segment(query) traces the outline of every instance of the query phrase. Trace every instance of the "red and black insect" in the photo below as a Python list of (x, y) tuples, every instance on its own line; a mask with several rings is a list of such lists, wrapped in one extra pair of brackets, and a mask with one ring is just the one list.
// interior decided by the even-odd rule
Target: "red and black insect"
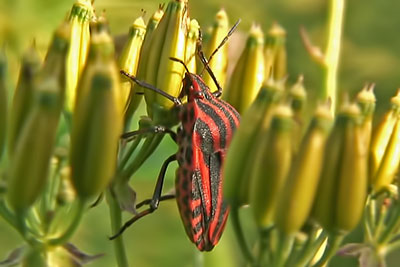
[[(239, 124), (239, 114), (230, 104), (218, 98), (221, 94), (222, 90), (209, 67), (208, 63), (199, 47), (198, 52), (205, 68), (210, 74), (217, 86), (218, 91), (212, 93), (200, 76), (189, 72), (184, 63), (180, 59), (170, 58), (181, 63), (186, 67), (186, 73), (183, 82), (183, 90), (180, 97), (187, 96), (187, 102), (182, 104), (180, 100), (124, 72), (122, 73), (144, 87), (157, 92), (163, 95), (175, 103), (179, 108), (179, 119), (181, 124), (176, 133), (162, 126), (155, 127), (148, 131), (167, 133), (177, 142), (179, 148), (178, 152), (167, 159), (162, 166), (152, 199), (139, 203), (137, 207), (149, 203), (149, 208), (141, 212), (127, 222), (113, 238), (120, 234), (135, 221), (157, 209), (160, 201), (174, 197), (170, 195), (161, 196), (164, 178), (168, 165), (173, 161), (177, 160), (179, 166), (176, 173), (175, 192), (179, 210), (187, 235), (200, 251), (210, 251), (218, 242), (223, 231), (228, 216), (229, 208), (222, 198), (222, 185), (223, 179), (222, 166), (226, 153), (234, 132)], [(239, 22), (237, 22), (220, 45), (221, 46), (233, 32)], [(144, 131), (136, 131), (125, 135), (126, 138)]]

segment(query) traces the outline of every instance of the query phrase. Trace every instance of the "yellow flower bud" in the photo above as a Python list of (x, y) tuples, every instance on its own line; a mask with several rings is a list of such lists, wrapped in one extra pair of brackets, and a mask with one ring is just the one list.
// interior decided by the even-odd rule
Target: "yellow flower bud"
[(198, 20), (192, 19), (190, 22), (187, 37), (186, 44), (185, 59), (185, 63), (191, 73), (196, 73), (196, 53), (197, 43), (199, 36), (199, 31), (200, 27), (197, 21)]
[(77, 0), (73, 6), (68, 20), (71, 26), (71, 40), (68, 52), (66, 67), (66, 110), (71, 113), (74, 109), (76, 96), (76, 88), (81, 74), (86, 61), (90, 39), (89, 23), (93, 16), (93, 8), (90, 0)]
[[(146, 76), (144, 80), (148, 83), (160, 89), (173, 96), (178, 96), (181, 90), (184, 71), (183, 65), (170, 59), (170, 57), (176, 58), (184, 61), (185, 55), (187, 25), (187, 2), (184, 0), (174, 0), (169, 2), (166, 10), (158, 26), (154, 31), (149, 49), (151, 52), (148, 59), (145, 74)], [(148, 114), (152, 119), (154, 108), (159, 113), (163, 113), (163, 109), (167, 111), (173, 107), (174, 103), (162, 96), (151, 90), (144, 90)], [(163, 117), (163, 115), (156, 115), (155, 118)]]
[[(222, 9), (216, 14), (214, 24), (212, 27), (211, 32), (209, 38), (206, 43), (205, 55), (208, 59), (213, 52), (217, 49), (221, 42), (226, 36), (229, 30), (229, 22), (226, 10)], [(209, 63), (209, 65), (221, 87), (224, 88), (226, 79), (226, 73), (228, 65), (228, 45), (225, 44), (218, 50)], [(213, 80), (209, 74), (205, 72), (203, 76), (203, 79), (206, 85), (209, 86), (211, 92), (217, 91), (217, 88)], [(202, 68), (198, 70), (202, 70)]]
[[(119, 61), (119, 68), (130, 74), (135, 76), (137, 70), (141, 48), (144, 38), (146, 31), (146, 26), (141, 16), (134, 21), (133, 25), (129, 28), (128, 40), (123, 49)], [(125, 99), (125, 103), (130, 104), (127, 102), (130, 97), (131, 89), (131, 83), (127, 80), (125, 78), (121, 85), (123, 98)]]
[(328, 105), (321, 105), (318, 108), (307, 132), (302, 142), (298, 153), (291, 168), (289, 177), (279, 197), (279, 203), (276, 216), (276, 225), (282, 231), (288, 234), (294, 233), (300, 230), (310, 213), (318, 185), (323, 162), (323, 157), (326, 143), (332, 123), (333, 119)]
[(374, 130), (371, 140), (369, 155), (369, 171), (370, 183), (372, 184), (376, 182), (377, 173), (379, 169), (387, 149), (392, 136), (393, 136), (393, 130), (398, 119), (400, 108), (400, 89), (395, 96), (391, 98), (391, 102), (392, 106), (390, 110), (384, 114), (383, 118)]
[(264, 80), (264, 58), (263, 54), (264, 38), (261, 28), (257, 25), (252, 25), (248, 39), (247, 38), (246, 46), (239, 59), (232, 74), (232, 77), (228, 87), (223, 96), (225, 100), (234, 106), (239, 113), (243, 113), (252, 103), (261, 87)]
[(267, 35), (265, 49), (265, 77), (266, 79), (273, 75), (273, 78), (277, 80), (284, 78), (287, 74), (287, 57), (285, 44), (286, 40), (286, 31), (278, 23), (274, 23), (269, 31)]
[[(136, 77), (140, 80), (146, 80), (146, 74), (147, 64), (149, 56), (152, 52), (150, 48), (152, 37), (155, 30), (164, 14), (164, 12), (160, 7), (153, 15), (150, 19), (147, 25), (145, 34), (141, 49), (136, 73)], [(131, 88), (130, 98), (129, 103), (127, 109), (125, 113), (125, 126), (131, 121), (132, 116), (137, 109), (139, 105), (143, 98), (143, 89), (138, 84), (134, 83)]]

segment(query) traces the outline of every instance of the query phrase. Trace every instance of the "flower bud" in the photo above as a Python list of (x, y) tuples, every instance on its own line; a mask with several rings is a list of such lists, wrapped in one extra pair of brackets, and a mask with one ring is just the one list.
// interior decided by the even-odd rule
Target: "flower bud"
[(10, 111), (10, 120), (8, 132), (8, 152), (10, 156), (11, 156), (15, 148), (15, 145), (22, 130), (23, 125), (31, 111), (34, 96), (34, 79), (37, 78), (41, 65), (41, 60), (37, 50), (34, 45), (27, 50), (22, 59), (21, 68), (17, 85), (14, 93), (13, 100)]
[[(136, 77), (140, 80), (145, 80), (146, 76), (147, 63), (149, 58), (149, 56), (152, 52), (150, 49), (151, 42), (154, 31), (155, 30), (164, 14), (164, 12), (160, 7), (153, 15), (150, 19), (147, 25), (145, 34), (141, 49), (136, 73)], [(131, 88), (130, 98), (129, 103), (127, 109), (125, 113), (125, 126), (131, 121), (132, 116), (137, 109), (139, 105), (143, 98), (143, 89), (136, 83), (134, 83)]]
[(295, 159), (288, 179), (284, 188), (279, 196), (279, 203), (276, 216), (276, 225), (282, 231), (288, 234), (297, 232), (302, 227), (309, 215), (311, 210), (318, 185), (321, 170), (323, 162), (323, 157), (326, 143), (332, 124), (333, 119), (330, 113), (329, 106), (325, 104), (318, 107), (313, 119), (305, 136), (301, 143), (299, 151)]
[(271, 117), (271, 113), (273, 109), (282, 97), (284, 89), (282, 83), (274, 83), (270, 81), (262, 87), (253, 103), (241, 118), (241, 123), (234, 135), (227, 154), (224, 166), (224, 176), (226, 177), (224, 183), (224, 197), (232, 206), (240, 206), (248, 203), (248, 195), (250, 180), (250, 176), (248, 172), (254, 162), (253, 158), (254, 154), (253, 150), (257, 148), (259, 144), (255, 141), (258, 137), (260, 132), (266, 131), (269, 127)]
[(7, 86), (6, 82), (7, 72), (7, 64), (6, 57), (3, 50), (1, 51), (0, 52), (0, 160), (1, 160), (6, 141), (7, 123), (8, 106), (7, 93)]
[[(135, 76), (137, 70), (141, 48), (144, 38), (146, 31), (146, 26), (141, 16), (134, 21), (133, 25), (129, 28), (128, 40), (123, 49), (119, 61), (119, 68), (130, 74)], [(122, 90), (122, 94), (125, 101), (128, 105), (128, 99), (130, 98), (131, 88), (131, 84), (128, 80), (124, 79), (121, 86)]]
[(185, 59), (185, 63), (191, 73), (196, 73), (196, 54), (197, 42), (199, 37), (199, 33), (200, 27), (197, 21), (198, 20), (192, 19), (190, 22), (188, 31), (187, 36), (186, 44)]
[(123, 107), (121, 104), (121, 92), (119, 75), (117, 66), (114, 60), (113, 52), (108, 45), (108, 38), (110, 38), (107, 33), (101, 32), (92, 36), (92, 38), (88, 61), (83, 74), (79, 87), (80, 97), (73, 115), (70, 152), (71, 179), (79, 198), (86, 199), (100, 194), (108, 185), (113, 177), (116, 165), (116, 159), (119, 139), (122, 131), (123, 115)]
[(239, 59), (232, 74), (232, 77), (228, 87), (224, 95), (223, 94), (224, 99), (235, 107), (239, 113), (243, 113), (252, 103), (261, 87), (264, 80), (264, 58), (263, 54), (264, 38), (261, 28), (257, 25), (252, 25), (248, 39), (247, 38), (246, 46)]
[(274, 23), (269, 31), (267, 35), (265, 49), (264, 53), (265, 57), (265, 78), (268, 79), (272, 75), (275, 80), (283, 79), (287, 74), (287, 57), (285, 44), (286, 40), (286, 33), (285, 29), (281, 27), (278, 23)]
[(362, 122), (363, 132), (365, 133), (364, 144), (365, 142), (365, 147), (369, 147), (370, 146), (370, 142), (372, 131), (372, 122), (373, 116), (375, 109), (375, 104), (376, 100), (375, 96), (373, 92), (374, 84), (370, 85), (367, 85), (358, 93), (356, 97), (356, 101), (360, 108), (363, 118)]
[[(148, 58), (144, 80), (148, 83), (164, 91), (170, 95), (177, 97), (181, 91), (184, 68), (181, 63), (171, 60), (170, 57), (176, 58), (184, 61), (185, 57), (187, 22), (187, 0), (174, 0), (169, 2), (166, 10), (158, 26), (154, 31), (149, 49), (150, 53)], [(175, 104), (163, 96), (151, 90), (144, 90), (148, 114), (152, 119), (154, 108), (160, 113), (164, 110), (168, 111)], [(163, 116), (156, 115), (157, 118), (162, 118)], [(153, 106), (159, 106), (161, 109), (156, 108)], [(167, 124), (170, 122), (164, 122)]]
[(62, 101), (61, 91), (56, 77), (49, 77), (40, 81), (35, 87), (36, 95), (32, 110), (27, 118), (15, 148), (11, 162), (9, 173), (8, 200), (11, 207), (17, 212), (22, 212), (31, 206), (40, 194), (47, 180), (48, 171), (56, 135), (59, 119), (61, 112), (60, 108)]
[[(392, 137), (396, 138), (393, 132), (395, 126), (399, 118), (400, 106), (400, 89), (395, 96), (391, 98), (391, 103), (392, 105), (390, 110), (384, 114), (383, 118), (374, 130), (371, 140), (369, 155), (369, 171), (370, 183), (372, 184), (376, 183), (377, 179), (377, 173), (388, 148), (388, 145)], [(374, 185), (375, 189), (379, 189), (381, 188), (376, 188)], [(383, 179), (386, 180), (392, 180), (390, 179)], [(392, 145), (396, 145), (393, 142)], [(393, 172), (394, 170), (389, 171)]]
[(75, 106), (76, 92), (76, 88), (81, 74), (86, 61), (90, 39), (89, 23), (93, 16), (93, 8), (90, 0), (77, 0), (71, 10), (68, 20), (71, 26), (71, 40), (68, 52), (66, 66), (66, 109), (68, 112), (72, 112)]
[(357, 104), (347, 105), (344, 106), (339, 114), (332, 133), (328, 140), (325, 154), (324, 163), (313, 211), (313, 216), (327, 231), (351, 231), (358, 223), (361, 218), (365, 204), (367, 192), (367, 165), (366, 148), (363, 142), (364, 139), (361, 124), (361, 114)]
[[(211, 55), (217, 48), (226, 36), (229, 30), (229, 22), (226, 10), (222, 9), (216, 14), (214, 24), (212, 27), (210, 37), (206, 43), (205, 55), (208, 59)], [(223, 89), (225, 87), (226, 75), (228, 64), (228, 46), (229, 45), (225, 44), (218, 50), (209, 63), (210, 68), (214, 74), (218, 82)], [(217, 91), (215, 83), (209, 74), (205, 72), (203, 76), (204, 83), (210, 88), (211, 93)]]
[(293, 125), (292, 110), (286, 106), (278, 106), (274, 112), (270, 128), (266, 136), (261, 139), (253, 140), (258, 143), (258, 148), (252, 151), (257, 154), (256, 163), (253, 164), (254, 172), (251, 182), (250, 197), (250, 205), (252, 208), (256, 223), (260, 227), (269, 227), (273, 222), (277, 204), (278, 198), (282, 193), (282, 188), (286, 181), (290, 167), (292, 158), (292, 146), (291, 133)]

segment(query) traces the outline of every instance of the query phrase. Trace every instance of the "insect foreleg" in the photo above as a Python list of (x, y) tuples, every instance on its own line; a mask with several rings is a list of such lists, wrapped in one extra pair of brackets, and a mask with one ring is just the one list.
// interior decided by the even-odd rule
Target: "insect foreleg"
[(153, 91), (161, 95), (162, 95), (173, 102), (174, 102), (174, 104), (178, 106), (182, 105), (182, 103), (180, 99), (171, 95), (152, 85), (138, 79), (134, 76), (122, 70), (119, 72), (124, 75), (137, 84), (142, 87)]
[(122, 137), (123, 141), (128, 142), (133, 140), (139, 135), (143, 135), (152, 133), (155, 134), (169, 134), (174, 141), (176, 142), (176, 133), (174, 132), (170, 129), (160, 125), (156, 125), (156, 126), (151, 127), (134, 131), (128, 132), (125, 133), (121, 135), (121, 139)]

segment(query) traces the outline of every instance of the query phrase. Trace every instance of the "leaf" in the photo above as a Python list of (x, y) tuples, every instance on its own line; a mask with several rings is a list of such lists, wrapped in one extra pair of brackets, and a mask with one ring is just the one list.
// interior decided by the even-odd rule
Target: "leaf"
[(25, 254), (26, 250), (24, 246), (23, 246), (15, 249), (10, 252), (5, 260), (1, 261), (0, 262), (0, 266), (12, 266), (20, 263), (22, 260)]
[(74, 245), (71, 243), (66, 243), (63, 247), (81, 264), (83, 265), (91, 262), (105, 255), (103, 254), (105, 253), (101, 253), (93, 255), (86, 254), (86, 253), (82, 251)]
[(137, 214), (136, 207), (136, 192), (132, 189), (128, 183), (128, 182), (123, 181), (125, 182), (121, 182), (117, 183), (113, 189), (113, 195), (116, 199), (120, 207), (120, 209), (126, 211), (135, 215)]
[(359, 261), (359, 266), (362, 267), (385, 267), (386, 265), (384, 258), (378, 255), (373, 247), (369, 244), (353, 243), (349, 243), (351, 244), (347, 244), (338, 250), (337, 255), (342, 256), (346, 256), (357, 257)]

